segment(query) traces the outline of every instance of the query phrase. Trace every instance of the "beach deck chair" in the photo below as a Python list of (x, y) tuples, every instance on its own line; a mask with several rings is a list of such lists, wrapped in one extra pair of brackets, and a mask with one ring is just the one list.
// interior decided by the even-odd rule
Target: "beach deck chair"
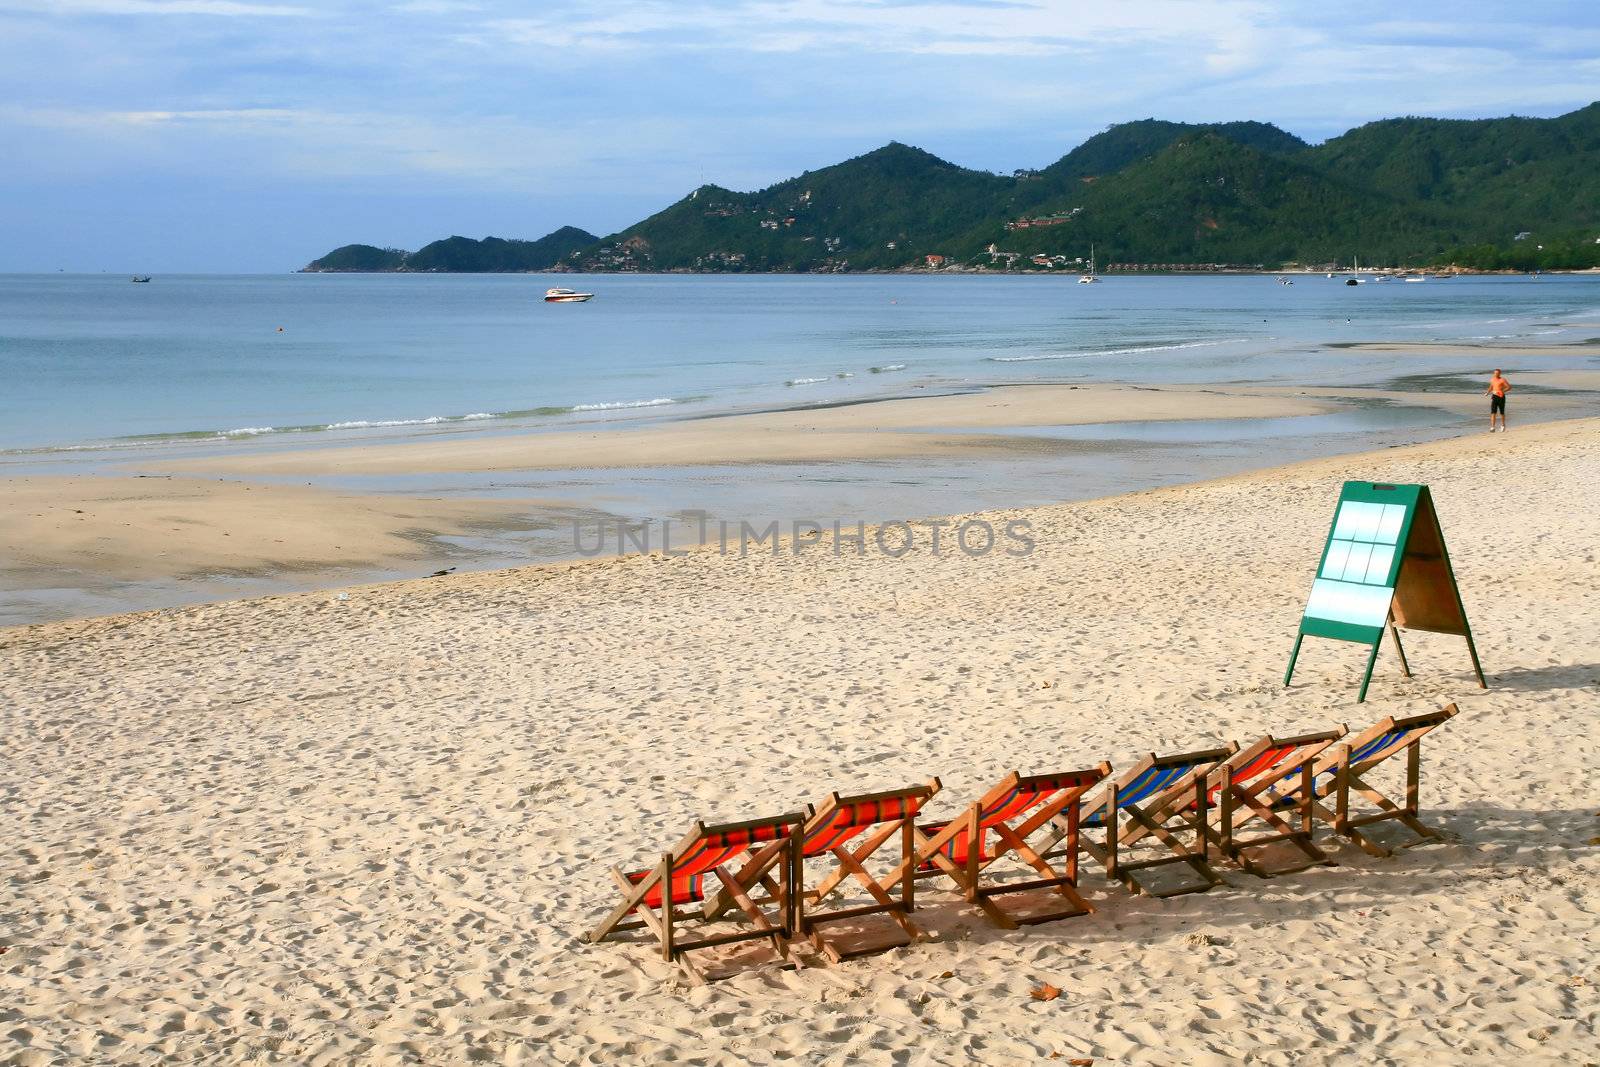
[[(1206, 775), (1207, 793), (1216, 824), (1207, 828), (1211, 840), (1222, 854), (1256, 877), (1266, 878), (1335, 863), (1314, 843), (1311, 780), (1316, 759), (1346, 735), (1344, 726), (1335, 729), (1279, 739), (1269, 734), (1233, 754)], [(1269, 866), (1250, 851), (1282, 843), (1290, 844), (1302, 854), (1302, 862)], [(1269, 831), (1245, 838), (1236, 833), (1241, 824), (1258, 819), (1267, 824)], [(1285, 802), (1272, 799), (1285, 791), (1291, 794)]]
[[(919, 786), (846, 797), (835, 792), (810, 813), (800, 835), (801, 860), (831, 858), (835, 868), (818, 882), (815, 891), (803, 892), (799, 898), (799, 931), (834, 963), (907, 945), (922, 934), (909, 918), (915, 906), (914, 875), (908, 862), (915, 852), (915, 820), (925, 803), (941, 789), (938, 778)], [(878, 936), (859, 934), (850, 938), (824, 936), (822, 926), (878, 914), (886, 914), (895, 926)], [(892, 842), (898, 846), (899, 867), (905, 871), (896, 886), (884, 887), (865, 866), (873, 855)], [(823, 910), (822, 903), (851, 880), (872, 898), (872, 903)]]
[[(685, 837), (652, 868), (629, 873), (613, 865), (610, 874), (624, 898), (587, 937), (592, 944), (624, 931), (647, 927), (659, 941), (662, 959), (677, 963), (693, 983), (703, 983), (709, 976), (689, 960), (689, 952), (756, 939), (767, 939), (781, 960), (791, 966), (798, 966), (787, 943), (797, 927), (796, 912), (800, 882), (798, 832), (804, 817), (797, 813), (709, 827), (696, 820)], [(697, 915), (681, 907), (705, 900), (708, 880), (712, 878), (754, 928), (694, 938), (683, 938), (677, 924), (698, 918), (710, 923), (721, 916)], [(760, 849), (764, 860), (733, 875), (728, 865), (758, 846), (777, 846)], [(777, 904), (777, 916), (768, 916), (751, 897), (751, 889), (759, 883), (768, 889), (768, 902)]]
[[(818, 882), (815, 890), (802, 890), (798, 895), (798, 931), (834, 963), (907, 945), (921, 935), (909, 917), (915, 906), (914, 877), (902, 876), (898, 885), (882, 885), (865, 866), (876, 853), (898, 838), (901, 867), (915, 851), (915, 819), (925, 803), (941, 789), (938, 777), (922, 785), (845, 797), (835, 791), (819, 806), (808, 806), (806, 821), (799, 833), (800, 860), (832, 859), (834, 868)], [(824, 937), (821, 926), (886, 913), (896, 928), (877, 935), (857, 931), (849, 937)], [(851, 879), (871, 897), (873, 903), (824, 909), (821, 904)], [(782, 845), (776, 842), (751, 855), (736, 877), (743, 882), (751, 871), (768, 863), (768, 851)], [(707, 901), (707, 915), (714, 917), (732, 903), (732, 897), (722, 890)]]
[[(1210, 798), (1204, 786), (1206, 774), (1236, 752), (1237, 745), (1163, 756), (1151, 754), (1114, 779), (1108, 780), (1084, 805), (1083, 829), (1104, 828), (1104, 844), (1085, 833), (1081, 847), (1103, 867), (1109, 880), (1118, 881), (1131, 892), (1161, 898), (1208, 890), (1225, 882), (1210, 865), (1206, 828)], [(1195, 877), (1174, 886), (1159, 887), (1143, 873), (1176, 864), (1186, 865)], [(1132, 860), (1124, 851), (1141, 844), (1157, 844), (1170, 854)], [(1051, 833), (1065, 836), (1068, 828), (1058, 818)], [(1192, 835), (1192, 843), (1185, 843), (1182, 835)]]
[[(1417, 835), (1405, 848), (1439, 839), (1439, 833), (1419, 820), (1420, 743), (1427, 734), (1460, 713), (1454, 702), (1439, 711), (1400, 719), (1386, 718), (1346, 743), (1341, 743), (1318, 758), (1309, 776), (1291, 787), (1273, 791), (1272, 805), (1286, 807), (1303, 802), (1311, 813), (1373, 856), (1392, 856), (1393, 850), (1372, 839), (1363, 829), (1386, 821), (1397, 821)], [(1404, 751), (1406, 757), (1405, 802), (1397, 804), (1370, 784), (1364, 775)], [(1351, 816), (1352, 793), (1369, 802), (1377, 810)]]
[[(1008, 929), (1090, 913), (1095, 909), (1077, 893), (1078, 861), (1077, 848), (1081, 798), (1110, 772), (1108, 763), (1097, 767), (1060, 773), (1023, 776), (1013, 771), (953, 820), (919, 825), (913, 831), (916, 851), (879, 884), (883, 888), (906, 879), (944, 875), (953, 880), (969, 902), (977, 906), (996, 925)], [(1056, 870), (1029, 841), (1030, 837), (1059, 818), (1064, 826), (1068, 847), (1057, 852), (1066, 857), (1063, 870)], [(1062, 899), (1052, 907), (1011, 910), (1000, 907), (997, 897), (1049, 889)], [(1040, 877), (1023, 881), (1002, 881), (997, 878), (997, 864), (1011, 856), (1010, 867), (1025, 865)]]

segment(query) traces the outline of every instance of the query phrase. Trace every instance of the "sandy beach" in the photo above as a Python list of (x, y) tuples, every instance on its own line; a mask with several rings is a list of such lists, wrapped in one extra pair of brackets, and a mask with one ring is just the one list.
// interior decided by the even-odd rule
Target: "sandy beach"
[[(0, 706), (9, 746), (0, 785), (14, 844), (0, 856), (0, 1063), (1005, 1063), (1089, 1059), (1101, 1064), (1600, 1062), (1600, 888), (1600, 614), (1594, 530), (1600, 519), (1600, 420), (1586, 418), (1335, 458), (1176, 488), (984, 516), (1031, 523), (1032, 555), (763, 553), (636, 556), (310, 593), (0, 631)], [(583, 943), (613, 895), (605, 868), (653, 859), (697, 817), (721, 821), (777, 812), (826, 795), (943, 779), (930, 814), (951, 814), (1009, 770), (1052, 771), (1207, 745), (1432, 710), (1456, 700), (1462, 714), (1424, 743), (1422, 812), (1447, 840), (1382, 859), (1337, 846), (1337, 864), (1264, 882), (1224, 867), (1230, 887), (1164, 901), (1130, 897), (1085, 869), (1095, 915), (1004, 933), (944, 889), (918, 896), (931, 941), (846, 965), (760, 970), (692, 991), (644, 945)], [(1491, 688), (1476, 689), (1460, 639), (1416, 634), (1406, 680), (1386, 647), (1366, 705), (1353, 703), (1363, 649), (1310, 642), (1291, 690), (1278, 684), (1341, 481), (1349, 477), (1431, 485)], [(1063, 990), (1053, 1002), (1029, 997), (1041, 982)]]

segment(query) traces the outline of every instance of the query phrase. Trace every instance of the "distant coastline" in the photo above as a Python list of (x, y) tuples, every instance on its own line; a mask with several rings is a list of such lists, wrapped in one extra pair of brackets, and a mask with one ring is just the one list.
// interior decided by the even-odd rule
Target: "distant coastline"
[(1042, 169), (1019, 169), (1007, 175), (967, 169), (900, 142), (751, 193), (704, 184), (664, 210), (605, 237), (568, 225), (534, 241), (452, 236), (412, 251), (362, 244), (343, 245), (301, 268), (310, 273), (639, 273), (643, 274), (1064, 273), (1086, 269), (1092, 253), (1108, 273), (1330, 270), (1354, 267), (1497, 273), (1600, 270), (1600, 106), (1599, 102), (1560, 117), (1459, 120), (1400, 118), (1369, 123), (1317, 145), (1260, 121), (1193, 124), (1148, 119), (1111, 126)]

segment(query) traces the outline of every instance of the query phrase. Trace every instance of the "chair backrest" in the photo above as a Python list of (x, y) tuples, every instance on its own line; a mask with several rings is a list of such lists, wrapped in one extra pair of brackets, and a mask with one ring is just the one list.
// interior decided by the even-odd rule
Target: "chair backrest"
[[(1456, 715), (1460, 709), (1453, 703), (1438, 711), (1400, 719), (1386, 718), (1348, 742), (1351, 769), (1358, 771), (1371, 767), (1419, 742), (1424, 735)], [(1318, 763), (1318, 771), (1337, 763), (1337, 756), (1324, 756)]]
[(1233, 754), (1238, 746), (1231, 744), (1220, 748), (1163, 756), (1151, 754), (1124, 774), (1117, 782), (1117, 805), (1119, 809), (1145, 804), (1155, 798), (1160, 798), (1191, 785), (1194, 775), (1208, 770)]
[[(1074, 771), (1025, 776), (1012, 771), (977, 802), (978, 822), (977, 844), (979, 857), (988, 858), (988, 830), (1000, 824), (1028, 816), (1013, 829), (1017, 836), (1025, 838), (1091, 789), (1111, 772), (1110, 764), (1103, 763), (1097, 767)], [(967, 832), (963, 830), (950, 837), (941, 850), (954, 862), (966, 862), (968, 846)], [(950, 824), (946, 822), (923, 827), (931, 833), (944, 829)], [(918, 869), (925, 871), (935, 869), (931, 862), (925, 862)]]
[(980, 800), (978, 822), (980, 830), (1016, 819), (1041, 806), (1050, 807), (1055, 800), (1070, 804), (1071, 796), (1063, 797), (1064, 792), (1080, 794), (1100, 781), (1109, 770), (1109, 764), (1101, 767), (1068, 772), (1023, 776), (1013, 772)]
[[(1315, 759), (1320, 753), (1345, 735), (1347, 729), (1342, 725), (1334, 729), (1310, 733), (1288, 738), (1278, 739), (1269, 734), (1237, 752), (1225, 762), (1231, 768), (1231, 779), (1234, 786), (1256, 791), (1297, 775), (1306, 761)], [(1208, 795), (1214, 798), (1223, 788), (1222, 770), (1220, 766), (1210, 774), (1211, 780)]]
[(940, 779), (934, 778), (922, 785), (894, 790), (844, 797), (836, 792), (830, 795), (819, 808), (812, 810), (804, 826), (801, 849), (804, 856), (815, 856), (841, 846), (871, 827), (914, 818), (923, 806), (940, 788)]
[[(697, 820), (689, 832), (672, 850), (672, 903), (688, 903), (704, 898), (704, 875), (756, 845), (781, 840), (791, 835), (801, 824), (802, 816), (797, 813), (756, 820), (707, 826)], [(651, 907), (660, 906), (662, 888), (658, 885), (650, 889), (643, 902)], [(636, 885), (654, 873), (654, 869), (626, 874), (627, 878)]]

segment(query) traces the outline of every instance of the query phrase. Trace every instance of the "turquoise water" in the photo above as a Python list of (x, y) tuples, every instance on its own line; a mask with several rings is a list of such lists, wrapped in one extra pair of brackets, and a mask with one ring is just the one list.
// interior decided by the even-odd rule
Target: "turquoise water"
[[(1084, 287), (1070, 277), (899, 276), (487, 276), (403, 275), (161, 276), (143, 286), (121, 276), (0, 276), (0, 450), (10, 455), (203, 443), (226, 448), (271, 440), (286, 445), (382, 436), (558, 428), (604, 420), (692, 416), (756, 408), (843, 402), (974, 383), (1106, 379), (1140, 382), (1372, 383), (1418, 369), (1401, 357), (1328, 348), (1329, 344), (1396, 339), (1490, 344), (1578, 342), (1600, 334), (1600, 327), (1562, 324), (1600, 321), (1600, 278), (1468, 278), (1349, 287), (1316, 274), (1286, 287), (1265, 276), (1119, 277)], [(586, 305), (545, 305), (542, 291), (555, 282), (598, 294)], [(1479, 371), (1494, 359), (1427, 364), (1428, 371)]]

